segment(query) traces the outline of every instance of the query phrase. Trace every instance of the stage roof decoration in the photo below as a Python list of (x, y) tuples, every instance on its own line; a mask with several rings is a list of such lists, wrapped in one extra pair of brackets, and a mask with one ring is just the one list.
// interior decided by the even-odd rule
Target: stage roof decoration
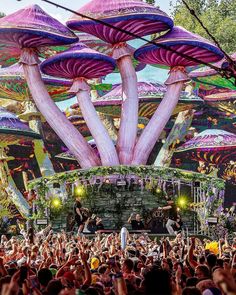
[[(199, 83), (218, 87), (222, 88), (226, 88), (234, 90), (236, 90), (235, 79), (232, 78), (228, 79), (224, 78), (213, 69), (205, 66), (205, 67), (200, 68), (193, 71), (189, 73), (189, 77), (193, 80)], [(214, 64), (213, 65), (219, 68), (226, 66), (227, 62), (225, 58), (220, 61)], [(231, 59), (236, 60), (236, 53), (235, 53), (231, 55)]]
[[(0, 69), (0, 96), (2, 99), (11, 100), (21, 101), (24, 106), (24, 113), (19, 109), (18, 113), (21, 120), (28, 121), (31, 128), (37, 133), (42, 134), (42, 126), (41, 121), (45, 121), (42, 115), (38, 110), (32, 100), (31, 94), (26, 81), (24, 72), (22, 64), (17, 63), (9, 67)], [(74, 96), (68, 92), (71, 86), (71, 82), (64, 79), (58, 79), (43, 75), (42, 78), (52, 99), (59, 101), (71, 98)], [(39, 143), (35, 143), (35, 153), (41, 171), (43, 175), (47, 175), (55, 172), (54, 171), (53, 166), (49, 158), (49, 156), (42, 142), (41, 143), (37, 142)], [(45, 158), (45, 160), (41, 159)]]
[[(154, 113), (162, 99), (166, 91), (166, 86), (162, 85), (158, 83), (144, 82), (138, 82), (137, 85), (138, 89), (139, 107), (139, 117), (150, 118)], [(119, 118), (121, 113), (122, 103), (122, 84), (114, 85), (112, 90), (103, 96), (93, 101), (93, 103), (97, 111), (115, 118)], [(201, 98), (194, 96), (188, 97), (185, 92), (182, 92), (179, 102), (174, 110), (173, 115), (177, 114), (182, 111), (193, 108), (193, 107), (197, 107), (203, 103), (203, 101)], [(80, 114), (79, 106), (77, 103), (70, 107), (77, 110)]]
[(89, 84), (87, 84), (87, 80), (102, 77), (112, 72), (115, 67), (115, 61), (110, 57), (87, 47), (87, 46), (81, 43), (78, 43), (69, 49), (48, 59), (41, 64), (41, 68), (42, 72), (49, 75), (73, 80), (73, 85), (69, 91), (77, 96), (77, 99), (82, 113), (87, 125), (89, 128), (92, 135), (96, 141), (100, 155), (102, 164), (105, 166), (118, 165), (119, 163), (118, 155), (110, 137), (106, 129), (102, 123), (91, 101)]
[(186, 66), (196, 65), (197, 61), (190, 60), (186, 57), (182, 57), (175, 53), (158, 46), (160, 44), (168, 46), (178, 51), (186, 54), (187, 52), (189, 57), (198, 58), (204, 62), (215, 62), (223, 58), (223, 53), (213, 44), (207, 40), (195, 34), (189, 32), (181, 27), (174, 27), (170, 32), (154, 40), (157, 46), (150, 44), (144, 45), (135, 52), (135, 58), (143, 62), (150, 64), (159, 64), (168, 65), (171, 69), (169, 77), (165, 83), (167, 86), (167, 91), (159, 106), (148, 124), (139, 138), (135, 147), (132, 164), (145, 164), (154, 146), (177, 104), (183, 87), (185, 82), (190, 81), (185, 69)]
[[(38, 56), (37, 50), (49, 46), (54, 46), (68, 44), (78, 41), (78, 37), (71, 31), (57, 20), (53, 18), (36, 5), (32, 5), (0, 19), (0, 42), (17, 47), (21, 49), (20, 63), (22, 63), (26, 79), (31, 93), (38, 109), (53, 129), (65, 144), (76, 157), (82, 167), (86, 168), (101, 164), (93, 150), (89, 146), (84, 138), (68, 120), (57, 107), (50, 97), (42, 80), (38, 66), (40, 62)], [(87, 157), (83, 157), (86, 153)]]
[(113, 58), (117, 60), (117, 66), (120, 72), (123, 86), (123, 100), (120, 126), (119, 130), (117, 148), (119, 159), (121, 164), (131, 164), (134, 147), (136, 142), (138, 119), (138, 106), (137, 77), (132, 62), (132, 53), (125, 42), (136, 38), (127, 33), (119, 31), (118, 29), (124, 29), (139, 36), (143, 36), (168, 30), (173, 27), (173, 21), (168, 15), (157, 8), (140, 0), (130, 0), (126, 1), (120, 0), (115, 1), (109, 0), (102, 1), (92, 0), (81, 8), (80, 7), (79, 12), (93, 17), (113, 25), (115, 28), (108, 27), (103, 24), (83, 18), (77, 15), (73, 15), (67, 24), (71, 29), (80, 31), (94, 35), (100, 39), (113, 45)]
[(188, 141), (178, 148), (177, 148), (176, 152), (189, 152), (190, 157), (194, 160), (212, 164), (218, 167), (218, 166), (222, 164), (227, 164), (231, 160), (236, 159), (236, 135), (232, 133), (223, 130), (213, 129), (207, 129)]

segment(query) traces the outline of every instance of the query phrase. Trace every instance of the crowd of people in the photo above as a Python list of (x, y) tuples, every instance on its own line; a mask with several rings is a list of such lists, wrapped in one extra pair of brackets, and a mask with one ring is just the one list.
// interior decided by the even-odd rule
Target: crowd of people
[(200, 294), (207, 295), (236, 295), (236, 250), (236, 240), (229, 244), (226, 238), (215, 243), (215, 247), (207, 247), (209, 241), (191, 237), (183, 237), (180, 232), (174, 239), (163, 238), (159, 241), (152, 239), (146, 234), (134, 235), (128, 235), (125, 248), (121, 247), (121, 234), (102, 234), (97, 232), (93, 238), (89, 238), (82, 234), (67, 233), (63, 231), (55, 233), (49, 226), (43, 230), (35, 233), (32, 229), (27, 232), (23, 232), (21, 237), (14, 236), (9, 239), (1, 235), (0, 256), (0, 294), (5, 295), (21, 294), (46, 295), (107, 294), (124, 295), (128, 294), (153, 295), (196, 295)]

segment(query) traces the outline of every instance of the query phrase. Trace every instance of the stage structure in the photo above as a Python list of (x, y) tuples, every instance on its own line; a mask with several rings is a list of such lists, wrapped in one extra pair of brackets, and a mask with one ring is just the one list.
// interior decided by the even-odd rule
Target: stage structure
[[(90, 169), (84, 169), (55, 174), (53, 176), (45, 177), (31, 181), (28, 186), (32, 193), (36, 196), (34, 209), (37, 213), (34, 218), (45, 218), (45, 209), (49, 207), (57, 199), (61, 206), (68, 204), (68, 200), (74, 200), (74, 196), (79, 195), (84, 205), (101, 216), (105, 222), (110, 221), (114, 219), (114, 223), (108, 225), (114, 228), (117, 220), (122, 224), (126, 222), (130, 212), (140, 212), (144, 215), (150, 213), (162, 203), (166, 194), (172, 197), (179, 207), (184, 207), (190, 211), (194, 211), (196, 216), (193, 228), (194, 234), (208, 234), (209, 230), (208, 221), (209, 217), (216, 217), (220, 214), (224, 200), (224, 190), (225, 184), (222, 179), (215, 178), (198, 173), (177, 169), (152, 166), (114, 166), (110, 167), (98, 167)], [(181, 189), (184, 185), (189, 187), (189, 195), (181, 196)], [(139, 193), (134, 192), (134, 187), (139, 189)]]

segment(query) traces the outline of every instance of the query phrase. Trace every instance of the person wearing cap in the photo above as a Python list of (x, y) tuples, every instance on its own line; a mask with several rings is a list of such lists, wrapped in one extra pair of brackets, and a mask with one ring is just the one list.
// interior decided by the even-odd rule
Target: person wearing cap
[(92, 272), (93, 271), (97, 270), (100, 264), (100, 262), (98, 258), (97, 257), (93, 257), (91, 260), (90, 264), (91, 268)]

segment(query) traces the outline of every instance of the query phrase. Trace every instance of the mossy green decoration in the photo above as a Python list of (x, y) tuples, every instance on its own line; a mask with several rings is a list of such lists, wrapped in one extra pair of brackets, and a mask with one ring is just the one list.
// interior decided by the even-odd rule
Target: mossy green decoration
[(39, 195), (44, 196), (46, 191), (48, 191), (48, 185), (50, 184), (57, 183), (61, 184), (68, 183), (73, 183), (80, 180), (85, 179), (90, 179), (93, 177), (103, 177), (113, 175), (120, 175), (125, 176), (134, 175), (143, 179), (150, 178), (160, 178), (164, 181), (171, 180), (177, 181), (178, 180), (182, 181), (193, 182), (198, 181), (202, 183), (202, 189), (207, 191), (211, 188), (215, 188), (219, 190), (223, 190), (225, 186), (225, 181), (221, 179), (208, 176), (199, 173), (177, 169), (153, 166), (121, 166), (104, 167), (104, 166), (95, 167), (90, 169), (85, 169), (69, 171), (61, 173), (54, 174), (54, 175), (34, 180), (29, 183), (29, 189), (37, 189)]

